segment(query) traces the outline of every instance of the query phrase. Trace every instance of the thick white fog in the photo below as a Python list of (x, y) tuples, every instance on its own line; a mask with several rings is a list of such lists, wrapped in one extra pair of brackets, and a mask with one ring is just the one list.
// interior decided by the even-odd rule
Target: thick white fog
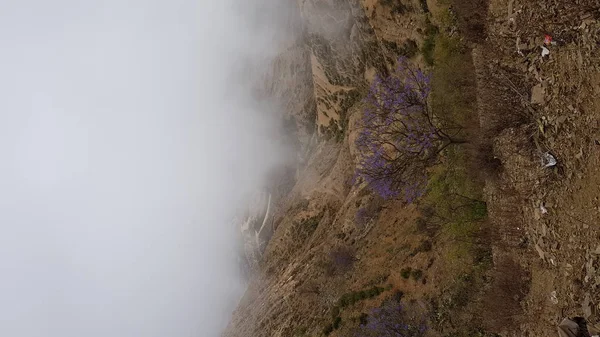
[(243, 194), (259, 184), (267, 169), (279, 159), (278, 148), (269, 135), (276, 122), (268, 114), (255, 106), (277, 108), (251, 99), (249, 80), (238, 75), (243, 65), (274, 54), (270, 25), (261, 24), (251, 1), (229, 0), (117, 0), (87, 1), (65, 0), (3, 0), (0, 7), (0, 336), (21, 337), (150, 337), (217, 336), (243, 290), (235, 261), (233, 230), (229, 224), (230, 217), (243, 200)]

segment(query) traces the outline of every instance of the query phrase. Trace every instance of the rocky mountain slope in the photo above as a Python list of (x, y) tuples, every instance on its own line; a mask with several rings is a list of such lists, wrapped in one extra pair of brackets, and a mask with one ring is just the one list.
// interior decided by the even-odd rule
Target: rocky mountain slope
[[(285, 8), (292, 33), (264, 77), (265, 86), (259, 94), (278, 99), (288, 122), (288, 135), (298, 159), (278, 173), (266, 189), (272, 197), (268, 234), (244, 296), (223, 336), (354, 336), (359, 328), (377, 316), (372, 310), (395, 302), (426, 321), (426, 336), (532, 336), (553, 334), (563, 315), (583, 315), (593, 322), (600, 317), (598, 222), (600, 128), (599, 124), (600, 68), (598, 53), (600, 7), (592, 0), (564, 1), (475, 0), (469, 1), (427, 0), (295, 0)], [(433, 98), (451, 114), (461, 114), (478, 145), (449, 153), (432, 171), (428, 193), (417, 203), (381, 199), (366, 186), (354, 184), (357, 120), (363, 112), (363, 99), (374, 76), (390, 73), (399, 55), (433, 71)], [(541, 57), (545, 34), (553, 35), (556, 43), (547, 46), (551, 55)], [(542, 159), (549, 152), (559, 164), (543, 168)], [(494, 165), (476, 160), (480, 152), (492, 154)], [(470, 213), (456, 221), (466, 207)]]

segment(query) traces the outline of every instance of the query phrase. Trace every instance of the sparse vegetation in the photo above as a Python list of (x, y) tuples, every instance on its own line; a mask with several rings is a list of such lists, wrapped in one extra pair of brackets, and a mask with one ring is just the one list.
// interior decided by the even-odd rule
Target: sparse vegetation
[(305, 218), (299, 222), (299, 227), (310, 233), (314, 232), (318, 226), (321, 219), (322, 219), (323, 215), (322, 213), (317, 215), (310, 217)]
[(294, 337), (306, 337), (307, 335), (307, 331), (308, 331), (307, 327), (303, 326), (299, 327), (297, 327), (294, 332)]
[(396, 290), (398, 291), (395, 291), (392, 297), (392, 301), (393, 300), (397, 302), (400, 302), (404, 296), (404, 292), (400, 290)]
[(393, 14), (398, 15), (404, 14), (410, 10), (408, 6), (404, 4), (402, 0), (381, 0), (381, 3), (386, 6), (390, 8), (390, 12)]
[(418, 281), (422, 278), (423, 274), (422, 270), (418, 269), (414, 269), (411, 271), (411, 275), (413, 279), (413, 280)]
[(402, 45), (399, 49), (399, 55), (404, 56), (408, 58), (412, 58), (417, 54), (419, 50), (418, 45), (416, 41), (412, 39), (407, 39)]
[(399, 56), (402, 56), (408, 58), (413, 58), (419, 51), (418, 45), (416, 41), (412, 39), (408, 39), (403, 42), (400, 47), (396, 42), (392, 41), (384, 40), (383, 41), (384, 46), (389, 50), (395, 53)]
[[(333, 109), (339, 111), (339, 120), (332, 118), (327, 126), (321, 125), (319, 130), (325, 139), (333, 139), (338, 143), (343, 141), (348, 127), (349, 109), (360, 100), (360, 94), (358, 90), (354, 89), (346, 91), (340, 91), (328, 97), (335, 103), (339, 102), (339, 109), (335, 109), (326, 98), (319, 100), (329, 109)], [(329, 117), (324, 110), (323, 114), (328, 117)]]
[(290, 226), (289, 233), (291, 239), (291, 243), (289, 249), (291, 251), (299, 248), (310, 238), (317, 228), (323, 217), (323, 211), (313, 216), (309, 216), (293, 222), (294, 223)]
[(348, 293), (342, 295), (338, 301), (338, 307), (343, 308), (352, 305), (362, 300), (375, 297), (384, 292), (385, 290), (384, 288), (375, 286), (366, 290), (356, 291)]
[[(453, 281), (432, 304), (432, 320), (437, 328), (441, 330), (448, 326), (457, 326), (457, 314), (467, 306), (485, 282), (483, 276), (490, 267), (489, 248), (481, 238), (487, 215), (487, 205), (483, 200), (483, 182), (477, 173), (480, 169), (477, 159), (477, 153), (473, 151), (473, 147), (450, 147), (441, 158), (439, 164), (432, 168), (426, 192), (418, 204), (422, 217), (417, 220), (417, 227), (419, 231), (447, 242), (446, 252), (443, 256), (447, 275)], [(427, 63), (435, 65), (433, 70), (431, 99), (435, 109), (443, 109), (445, 119), (449, 119), (463, 126), (462, 137), (476, 144), (479, 131), (479, 123), (475, 107), (475, 83), (470, 54), (458, 37), (449, 37), (444, 30), (440, 31), (428, 22), (428, 38), (422, 50)], [(475, 331), (466, 323), (460, 329), (448, 328), (458, 333)], [(416, 281), (423, 275), (412, 275)]]
[(369, 318), (368, 314), (364, 313), (361, 313), (360, 317), (359, 315), (359, 321), (360, 325), (366, 325), (368, 321), (368, 316)]
[(331, 118), (329, 126), (325, 126), (321, 125), (320, 127), (320, 131), (324, 138), (329, 140), (332, 139), (339, 143), (340, 142), (342, 141), (345, 133), (344, 129), (341, 127), (337, 120)]
[(401, 276), (405, 279), (409, 279), (411, 275), (412, 268), (408, 267), (401, 269)]
[(342, 319), (339, 315), (335, 315), (331, 324), (326, 325), (323, 329), (323, 334), (327, 336), (333, 332), (335, 330), (339, 329), (341, 325), (342, 321)]
[[(336, 306), (331, 309), (332, 323), (326, 325), (323, 329), (323, 334), (328, 335), (341, 326), (342, 320), (341, 315), (344, 308), (354, 305), (358, 302), (366, 299), (373, 298), (379, 295), (385, 291), (385, 288), (375, 286), (368, 289), (364, 290), (350, 292), (343, 295), (339, 299)], [(360, 320), (362, 322), (367, 319), (361, 313)]]
[(293, 213), (297, 213), (301, 211), (305, 211), (308, 210), (308, 209), (310, 202), (308, 199), (301, 199), (298, 203), (291, 208), (290, 207), (290, 212)]
[[(439, 164), (431, 170), (426, 193), (419, 205), (423, 218), (417, 219), (417, 226), (422, 230), (441, 230), (445, 236), (457, 241), (455, 254), (466, 256), (471, 255), (474, 238), (478, 233), (487, 215), (487, 206), (483, 199), (483, 182), (478, 179), (472, 164), (475, 156), (469, 147), (453, 147), (448, 149)], [(428, 21), (428, 31), (436, 39), (432, 46), (431, 56), (436, 60), (431, 83), (432, 90), (431, 94), (433, 109), (444, 112), (443, 120), (450, 120), (463, 126), (461, 138), (476, 139), (479, 128), (475, 105), (476, 98), (473, 93), (475, 85), (470, 56), (458, 38), (440, 32)]]
[(430, 240), (426, 240), (422, 242), (417, 249), (417, 252), (428, 252), (432, 250), (433, 245)]
[(355, 104), (359, 101), (361, 96), (358, 90), (354, 89), (338, 94), (344, 98), (340, 98), (340, 103), (339, 107), (340, 115), (340, 121), (339, 125), (342, 132), (342, 139), (346, 132), (348, 127), (349, 109)]
[(420, 315), (418, 310), (414, 310), (406, 307), (399, 303), (394, 301), (386, 301), (378, 308), (373, 309), (368, 317), (366, 324), (361, 324), (354, 334), (359, 337), (372, 337), (387, 336), (410, 337), (422, 337), (427, 330), (426, 320), (424, 316)]
[(421, 48), (421, 52), (423, 55), (425, 61), (429, 66), (433, 66), (435, 59), (434, 52), (436, 44), (436, 38), (438, 35), (439, 30), (436, 26), (432, 24), (429, 18), (427, 17), (426, 21), (425, 38), (423, 44)]
[(357, 227), (361, 228), (365, 227), (369, 223), (375, 221), (379, 216), (382, 209), (383, 201), (381, 197), (376, 195), (368, 197), (364, 202), (363, 200), (364, 205), (360, 203), (358, 204), (359, 208), (355, 215), (355, 219)]
[(337, 272), (343, 273), (349, 271), (353, 266), (356, 260), (355, 256), (355, 252), (353, 248), (349, 246), (341, 246), (332, 250), (329, 254), (329, 263), (328, 274), (332, 275)]
[(334, 320), (332, 326), (334, 327), (332, 328), (336, 330), (340, 327), (342, 320), (340, 316), (336, 316)]

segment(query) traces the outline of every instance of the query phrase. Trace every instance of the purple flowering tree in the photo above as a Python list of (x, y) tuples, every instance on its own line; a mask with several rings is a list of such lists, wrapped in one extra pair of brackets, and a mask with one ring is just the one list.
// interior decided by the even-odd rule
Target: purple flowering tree
[(356, 141), (359, 157), (357, 175), (380, 195), (385, 198), (403, 197), (406, 201), (411, 202), (422, 194), (427, 180), (426, 171), (427, 167), (434, 163), (440, 153), (450, 145), (464, 143), (463, 139), (455, 138), (461, 128), (450, 121), (444, 119), (433, 111), (428, 101), (431, 89), (430, 82), (430, 75), (410, 64), (406, 58), (400, 58), (396, 72), (387, 77), (375, 79), (365, 100), (367, 106), (360, 122), (361, 129)]
[(361, 324), (357, 330), (354, 336), (359, 337), (422, 337), (428, 329), (424, 318), (416, 313), (416, 311), (407, 311), (400, 303), (393, 301), (387, 301), (381, 307), (373, 309), (370, 314), (366, 324)]

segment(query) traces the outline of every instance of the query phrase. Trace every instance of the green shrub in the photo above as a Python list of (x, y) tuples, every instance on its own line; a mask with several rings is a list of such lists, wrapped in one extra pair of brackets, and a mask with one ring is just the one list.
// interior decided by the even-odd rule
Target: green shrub
[(394, 293), (393, 298), (393, 300), (397, 301), (395, 302), (400, 302), (404, 296), (404, 292), (400, 290), (398, 290)]
[(342, 308), (347, 306), (350, 304), (351, 300), (352, 293), (345, 293), (347, 294), (343, 294), (338, 301), (338, 305)]
[(339, 328), (342, 321), (341, 317), (340, 316), (336, 316), (334, 320), (332, 326), (334, 330), (337, 330)]
[(428, 240), (426, 240), (421, 244), (420, 249), (423, 252), (428, 252), (432, 250), (433, 246), (432, 242)]
[(401, 276), (405, 279), (409, 279), (411, 274), (412, 269), (409, 267), (405, 268), (404, 267), (401, 271)]
[(415, 56), (419, 50), (418, 45), (416, 41), (411, 39), (407, 39), (402, 45), (399, 49), (399, 54), (408, 58), (411, 58)]
[(421, 270), (417, 269), (413, 270), (412, 269), (411, 275), (414, 280), (417, 281), (421, 279), (423, 275), (423, 272)]
[(358, 294), (359, 299), (362, 300), (366, 299), (368, 296), (368, 295), (365, 290), (361, 291)]
[(486, 203), (481, 201), (477, 201), (476, 203), (475, 201), (471, 207), (471, 216), (473, 220), (479, 220), (483, 219), (487, 217), (487, 205)]
[(409, 7), (404, 4), (401, 0), (381, 0), (381, 3), (386, 6), (390, 7), (391, 11), (392, 14), (396, 14), (399, 15), (408, 12), (409, 8)]
[(428, 18), (426, 22), (426, 26), (425, 35), (426, 35), (421, 51), (423, 55), (425, 61), (428, 65), (432, 66), (434, 63), (434, 53), (436, 42), (436, 37), (439, 31), (437, 27), (431, 23)]
[(342, 295), (338, 301), (338, 306), (341, 308), (352, 305), (362, 300), (375, 297), (384, 292), (385, 288), (375, 286), (366, 290), (350, 292)]
[(383, 288), (379, 287), (374, 287), (370, 289), (367, 292), (368, 297), (371, 298), (377, 296), (383, 292), (384, 290)]
[(361, 315), (359, 317), (359, 321), (360, 325), (366, 325), (368, 323), (368, 319), (369, 315), (365, 313), (361, 313)]
[(340, 312), (340, 307), (338, 306), (334, 306), (336, 307), (333, 307), (331, 315), (333, 316), (331, 317), (335, 317), (339, 316)]
[(307, 333), (307, 327), (301, 326), (302, 327), (297, 327), (294, 332), (294, 337), (305, 337)]

